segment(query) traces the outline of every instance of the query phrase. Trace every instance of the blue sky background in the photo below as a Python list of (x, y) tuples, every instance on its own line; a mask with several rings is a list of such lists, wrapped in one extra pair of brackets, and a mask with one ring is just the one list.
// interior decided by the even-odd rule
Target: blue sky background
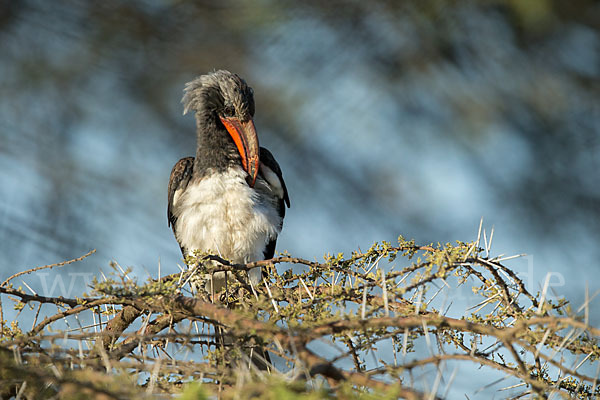
[[(166, 187), (171, 167), (180, 158), (195, 153), (194, 118), (182, 115), (180, 100), (184, 84), (199, 74), (224, 67), (242, 75), (254, 89), (257, 103), (256, 124), (262, 145), (272, 150), (282, 168), (292, 201), (277, 248), (307, 259), (321, 259), (322, 255), (368, 248), (375, 241), (393, 241), (401, 234), (420, 243), (474, 240), (481, 217), (487, 230), (494, 226), (493, 254), (527, 253), (529, 257), (508, 264), (527, 274), (531, 290), (539, 290), (547, 273), (554, 272), (555, 292), (581, 305), (587, 285), (593, 294), (597, 287), (600, 226), (600, 84), (600, 34), (591, 16), (600, 12), (595, 2), (577, 1), (570, 5), (538, 0), (520, 6), (517, 2), (421, 2), (364, 4), (350, 1), (327, 5), (264, 1), (256, 2), (225, 2), (218, 6), (169, 1), (90, 4), (28, 1), (7, 5), (0, 23), (0, 234), (0, 270), (3, 277), (23, 269), (78, 257), (94, 247), (99, 251), (84, 262), (55, 272), (66, 280), (70, 273), (96, 273), (113, 259), (144, 277), (146, 269), (155, 275), (160, 261), (163, 274), (176, 272), (181, 255), (166, 221)], [(27, 281), (36, 291), (44, 288), (38, 276)]]

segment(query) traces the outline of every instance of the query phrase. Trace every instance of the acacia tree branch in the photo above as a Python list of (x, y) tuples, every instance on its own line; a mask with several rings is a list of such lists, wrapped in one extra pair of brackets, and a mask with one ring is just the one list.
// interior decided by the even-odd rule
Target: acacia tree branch
[(48, 297), (35, 294), (28, 294), (12, 288), (0, 287), (0, 293), (1, 293), (18, 297), (24, 302), (31, 302), (50, 303), (58, 305), (68, 305), (72, 307), (75, 307), (83, 303), (98, 300), (98, 298), (91, 298), (73, 299), (61, 297)]
[[(333, 391), (343, 387), (368, 388), (409, 398), (422, 398), (428, 395), (413, 388), (393, 384), (405, 371), (451, 359), (471, 361), (510, 374), (543, 396), (555, 389), (570, 393), (594, 394), (596, 378), (578, 370), (582, 363), (570, 368), (542, 352), (541, 348), (586, 355), (585, 360), (600, 356), (600, 349), (594, 339), (600, 336), (600, 331), (572, 317), (552, 316), (553, 312), (562, 312), (563, 301), (550, 305), (544, 316), (537, 316), (519, 302), (527, 297), (535, 305), (538, 301), (527, 292), (520, 280), (495, 259), (481, 258), (474, 244), (427, 246), (416, 246), (402, 240), (401, 246), (393, 247), (386, 243), (375, 245), (366, 252), (355, 252), (348, 258), (330, 256), (322, 263), (291, 257), (279, 257), (247, 264), (235, 264), (216, 256), (198, 256), (188, 270), (152, 281), (141, 287), (130, 281), (118, 283), (111, 281), (95, 288), (104, 298), (69, 299), (29, 295), (12, 288), (0, 286), (0, 293), (15, 297), (14, 301), (24, 303), (35, 301), (71, 307), (54, 315), (48, 316), (25, 336), (14, 335), (4, 344), (22, 350), (27, 363), (37, 358), (49, 362), (86, 364), (96, 369), (150, 362), (160, 368), (160, 354), (168, 351), (168, 343), (188, 349), (198, 345), (207, 357), (201, 367), (189, 366), (189, 376), (199, 373), (214, 384), (234, 393), (239, 371), (231, 366), (238, 365), (239, 353), (247, 350), (249, 344), (269, 344), (269, 349), (308, 373), (305, 378), (318, 374), (328, 380)], [(44, 328), (63, 318), (77, 315), (102, 304), (121, 305), (121, 310), (105, 324), (102, 332), (94, 334), (89, 329), (99, 324), (79, 328), (80, 333), (67, 335), (70, 340), (81, 341), (95, 338), (99, 346), (89, 350), (65, 349), (44, 354), (44, 343), (56, 343), (59, 336), (39, 335)], [(428, 306), (445, 287), (439, 287), (432, 297), (429, 289), (439, 281), (448, 287), (453, 278), (461, 284), (474, 275), (481, 285), (475, 280), (474, 294), (484, 298), (469, 316), (457, 320)], [(218, 271), (232, 271), (240, 280), (218, 295), (237, 306), (233, 308), (211, 302), (207, 294), (197, 287), (194, 297), (185, 296), (181, 291), (195, 274), (209, 274)], [(210, 349), (209, 334), (198, 335), (162, 331), (184, 320), (206, 322), (227, 332), (228, 341), (214, 351)], [(365, 371), (360, 362), (372, 349), (392, 339), (395, 363)], [(426, 339), (432, 357), (396, 364), (396, 354), (401, 344), (403, 352), (413, 350), (416, 340)], [(244, 271), (267, 265), (270, 276), (268, 297), (261, 285), (251, 290), (244, 280)], [(329, 357), (315, 351), (313, 343), (325, 341), (336, 347), (339, 340), (345, 344), (338, 357)], [(392, 263), (403, 251), (402, 257), (417, 260), (397, 269), (388, 271), (378, 264), (385, 257)], [(465, 336), (473, 334), (472, 345), (478, 338), (493, 339), (494, 344), (481, 351), (464, 343)], [(272, 265), (284, 262), (303, 265), (303, 271), (292, 270), (281, 273)], [(138, 332), (125, 332), (143, 314), (149, 315)], [(541, 364), (544, 361), (562, 372), (554, 381)], [(451, 346), (466, 354), (446, 354), (446, 346)], [(430, 334), (435, 336), (439, 354), (430, 346)], [(488, 315), (478, 311), (495, 303), (495, 307)], [(354, 369), (338, 361), (351, 358), (354, 362)], [(565, 328), (573, 328), (567, 336), (560, 336)], [(508, 327), (503, 322), (509, 317), (515, 318)], [(162, 371), (181, 371), (173, 365)], [(566, 376), (578, 382), (577, 386), (566, 380)], [(512, 355), (511, 362), (504, 361), (508, 354)], [(244, 289), (254, 292), (249, 298)], [(376, 365), (384, 361), (375, 358)], [(150, 367), (135, 369), (149, 371)]]
[(20, 276), (41, 270), (56, 267), (60, 267), (80, 261), (95, 253), (97, 249), (92, 249), (87, 253), (80, 257), (69, 260), (47, 265), (36, 267), (19, 272), (14, 274), (1, 283), (0, 286), (5, 286), (13, 279)]

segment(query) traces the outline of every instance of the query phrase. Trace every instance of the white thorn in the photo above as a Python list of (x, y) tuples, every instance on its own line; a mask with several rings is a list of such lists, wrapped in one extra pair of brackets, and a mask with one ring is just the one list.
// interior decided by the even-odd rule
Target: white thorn
[(480, 246), (480, 242), (482, 229), (483, 219), (483, 215), (480, 220), (480, 222), (478, 232), (477, 239), (476, 243), (478, 248)]
[(270, 290), (270, 288), (265, 279), (263, 277), (263, 281), (266, 287), (269, 297), (270, 298), (273, 305), (276, 313), (279, 313), (277, 304), (276, 303), (274, 299)]
[(304, 288), (311, 300), (314, 300), (314, 297), (308, 289), (308, 288), (305, 283), (303, 279), (300, 276), (300, 281)]
[(37, 297), (37, 293), (24, 281), (21, 282), (34, 294), (32, 295), (36, 295)]
[(543, 307), (549, 284), (550, 277), (551, 277), (550, 273), (546, 273), (545, 281), (540, 302), (538, 309), (536, 313), (541, 315), (543, 308)]

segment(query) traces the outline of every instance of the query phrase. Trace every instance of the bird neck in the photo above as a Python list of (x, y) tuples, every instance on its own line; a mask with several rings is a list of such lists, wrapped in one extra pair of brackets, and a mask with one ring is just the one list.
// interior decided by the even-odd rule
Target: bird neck
[(197, 129), (197, 145), (194, 169), (194, 174), (201, 177), (216, 172), (225, 172), (230, 168), (241, 164), (241, 158), (233, 140), (223, 125), (219, 123), (215, 117), (211, 117), (196, 115)]

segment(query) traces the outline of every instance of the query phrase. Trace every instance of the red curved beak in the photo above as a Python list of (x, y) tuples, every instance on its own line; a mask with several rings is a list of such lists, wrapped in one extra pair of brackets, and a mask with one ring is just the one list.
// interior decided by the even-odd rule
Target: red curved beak
[(242, 160), (242, 165), (244, 169), (249, 175), (251, 179), (251, 183), (250, 186), (253, 187), (255, 183), (259, 168), (259, 147), (258, 138), (253, 121), (251, 119), (247, 121), (241, 121), (237, 118), (233, 117), (220, 117), (221, 121), (234, 141), (237, 147)]

